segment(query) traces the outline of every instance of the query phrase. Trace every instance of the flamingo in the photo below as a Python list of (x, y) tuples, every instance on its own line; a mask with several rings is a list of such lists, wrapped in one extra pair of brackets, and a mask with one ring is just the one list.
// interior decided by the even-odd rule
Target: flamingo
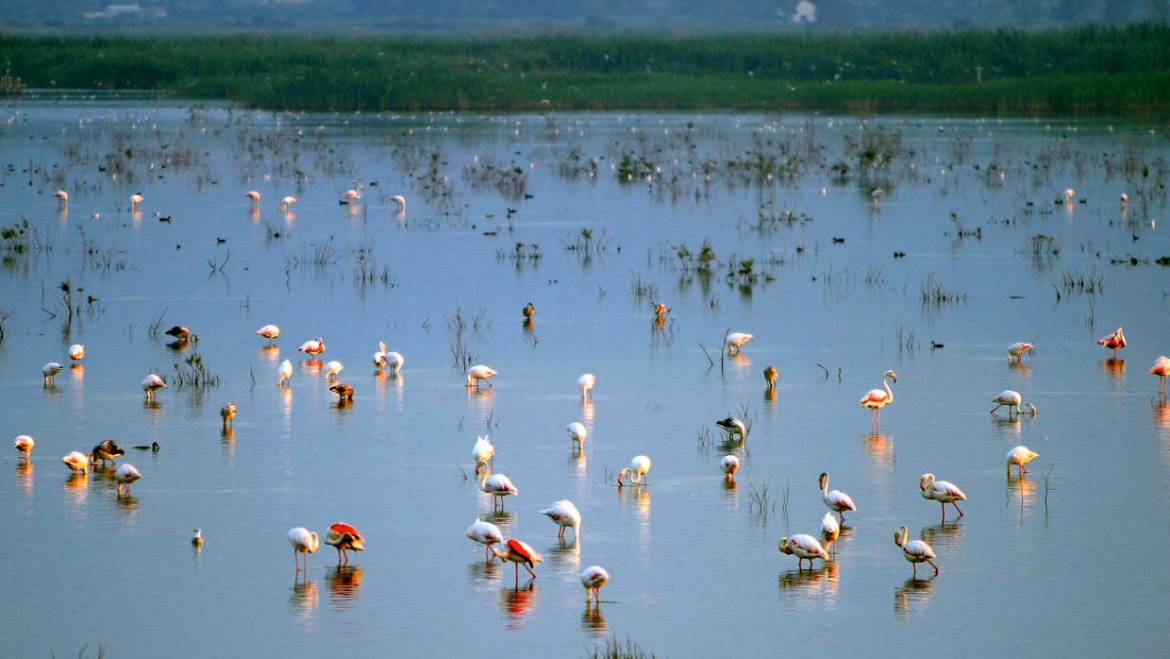
[(90, 463), (96, 463), (100, 462), (103, 467), (106, 462), (115, 462), (117, 458), (125, 455), (125, 451), (117, 445), (115, 441), (111, 439), (106, 439), (94, 447), (89, 456)]
[(145, 396), (148, 401), (154, 401), (156, 390), (163, 388), (167, 386), (164, 380), (156, 374), (150, 373), (141, 382), (141, 386), (145, 393)]
[(466, 386), (471, 387), (478, 387), (481, 381), (487, 381), (489, 387), (493, 386), (491, 378), (498, 375), (497, 371), (486, 365), (476, 365), (469, 368), (467, 372)]
[(1157, 358), (1153, 366), (1150, 370), (1150, 374), (1159, 377), (1159, 391), (1164, 396), (1166, 392), (1166, 379), (1170, 374), (1170, 357), (1163, 355)]
[(543, 562), (543, 556), (525, 542), (515, 539), (509, 539), (505, 545), (506, 549), (502, 551), (494, 546), (490, 546), (493, 553), (502, 560), (514, 562), (516, 572), (516, 586), (518, 587), (518, 576), (519, 566), (523, 564), (534, 580), (536, 576), (533, 568)]
[(483, 479), (480, 485), (481, 492), (493, 495), (493, 510), (497, 507), (502, 511), (504, 507), (504, 497), (509, 496), (518, 495), (518, 489), (505, 474), (493, 474)]
[(1038, 458), (1039, 454), (1022, 445), (1018, 445), (1009, 451), (1006, 458), (1007, 470), (1008, 475), (1010, 478), (1011, 466), (1016, 465), (1019, 471), (1019, 477), (1022, 478), (1024, 473), (1028, 472), (1026, 465)]
[(1014, 411), (1018, 416), (1021, 412), (1022, 405), (1028, 407), (1030, 413), (1034, 418), (1038, 411), (1035, 405), (1031, 403), (1024, 403), (1021, 394), (1013, 390), (1005, 390), (1000, 393), (991, 401), (998, 404), (989, 412), (993, 414), (1002, 406), (1008, 406), (1009, 410), (1009, 419)]
[(716, 425), (726, 431), (729, 442), (733, 437), (738, 436), (741, 441), (745, 440), (748, 433), (748, 428), (745, 422), (735, 417), (728, 417), (716, 422)]
[(624, 468), (619, 472), (618, 479), (618, 487), (623, 487), (625, 479), (628, 477), (632, 485), (645, 485), (645, 479), (651, 468), (652, 464), (650, 458), (644, 455), (637, 455), (631, 461), (629, 467)]
[(560, 527), (558, 534), (558, 538), (563, 540), (567, 529), (571, 527), (574, 531), (574, 541), (578, 540), (582, 518), (580, 513), (576, 507), (571, 501), (566, 499), (558, 501), (548, 508), (539, 512), (548, 517)]
[(816, 557), (826, 561), (830, 560), (828, 553), (815, 537), (805, 534), (797, 534), (790, 537), (781, 538), (778, 547), (780, 552), (789, 555), (796, 555), (798, 559), (798, 570), (803, 569), (803, 560), (810, 560), (810, 570)]
[(1009, 362), (1022, 362), (1024, 356), (1027, 352), (1034, 351), (1034, 345), (1026, 342), (1018, 342), (1010, 345), (1008, 349)]
[(946, 519), (946, 504), (950, 503), (958, 511), (960, 519), (965, 514), (958, 505), (957, 501), (967, 501), (967, 496), (959, 487), (948, 481), (936, 481), (935, 475), (931, 473), (925, 473), (920, 478), (919, 484), (921, 495), (924, 499), (938, 501), (942, 512), (943, 523)]
[(334, 360), (335, 361), (330, 361), (325, 364), (325, 373), (327, 381), (331, 382), (336, 380), (340, 372), (344, 370), (344, 365), (342, 362)]
[(78, 451), (74, 451), (69, 453), (62, 458), (62, 462), (70, 469), (71, 473), (87, 474), (90, 465), (88, 457), (84, 454)]
[(651, 306), (657, 319), (664, 320), (668, 315), (671, 309), (665, 303), (651, 303)]
[(281, 204), (281, 208), (286, 211), (287, 211), (294, 205), (299, 201), (297, 197), (289, 195), (282, 198)]
[(69, 195), (67, 191), (63, 190), (57, 190), (54, 195), (59, 201), (59, 205), (63, 207), (67, 207), (69, 200)]
[(31, 460), (31, 455), (36, 443), (33, 437), (28, 435), (18, 435), (14, 441), (14, 447), (18, 452), (18, 459), (22, 461), (27, 462)]
[(129, 199), (131, 203), (132, 210), (136, 211), (145, 198), (141, 193), (136, 193), (131, 195)]
[(1113, 351), (1113, 358), (1117, 358), (1117, 350), (1127, 347), (1127, 340), (1122, 327), (1118, 327), (1111, 335), (1097, 340), (1098, 344)]
[(268, 345), (272, 346), (274, 342), (280, 335), (280, 327), (274, 324), (266, 324), (255, 331), (256, 334), (268, 340)]
[(404, 195), (399, 194), (397, 195), (393, 195), (389, 200), (395, 203), (399, 206), (399, 213), (405, 213), (407, 206), (407, 201)]
[(726, 343), (728, 354), (732, 355), (736, 355), (740, 354), (742, 347), (748, 343), (754, 338), (754, 334), (739, 332), (731, 332), (726, 337)]
[(250, 190), (243, 195), (251, 200), (253, 207), (258, 206), (261, 200), (262, 196), (260, 192), (254, 190)]
[(68, 355), (71, 360), (75, 362), (83, 360), (86, 355), (86, 347), (82, 344), (73, 344), (68, 349)]
[(298, 348), (298, 351), (308, 355), (317, 356), (323, 354), (327, 348), (323, 337), (317, 337), (316, 339), (312, 339), (305, 342)]
[(935, 576), (939, 575), (940, 569), (933, 561), (937, 556), (929, 544), (921, 540), (908, 541), (909, 528), (904, 525), (898, 528), (895, 534), (895, 544), (901, 548), (905, 559), (913, 565), (913, 578), (916, 579), (916, 568), (919, 563), (926, 562), (934, 568)]
[(488, 435), (478, 436), (476, 441), (473, 446), (472, 453), (476, 466), (476, 474), (482, 473), (481, 470), (487, 471), (488, 466), (493, 460), (495, 453), (495, 449)]
[(869, 391), (860, 401), (860, 405), (871, 410), (871, 425), (875, 430), (880, 429), (880, 413), (883, 408), (894, 401), (894, 394), (890, 386), (890, 381), (897, 383), (897, 374), (892, 370), (888, 370), (883, 374), (882, 382), (884, 389), (874, 389)]
[(349, 550), (358, 551), (365, 551), (364, 538), (356, 528), (344, 522), (339, 522), (331, 525), (326, 537), (326, 544), (334, 546), (338, 555), (338, 565), (349, 565)]
[(353, 400), (354, 392), (354, 387), (344, 383), (338, 382), (330, 387), (329, 390), (339, 396), (339, 402), (342, 403)]
[(293, 367), (291, 361), (287, 359), (282, 361), (279, 368), (279, 375), (278, 386), (282, 387), (290, 384), (293, 373)]
[(117, 494), (121, 496), (124, 492), (128, 492), (132, 484), (141, 478), (140, 472), (131, 464), (127, 463), (119, 466), (115, 473), (115, 479), (117, 483)]
[(536, 309), (532, 301), (530, 301), (522, 308), (522, 312), (525, 322), (531, 323), (534, 319)]
[(1064, 192), (1064, 198), (1066, 203), (1071, 203), (1076, 196), (1076, 189), (1069, 187)]
[(379, 342), (379, 351), (374, 353), (373, 358), (373, 363), (379, 368), (387, 367), (393, 372), (399, 372), (404, 365), (405, 359), (403, 355), (397, 352), (388, 351), (385, 342)]
[(45, 385), (53, 385), (55, 377), (64, 367), (58, 362), (47, 362), (42, 368), (43, 381)]
[(577, 422), (571, 422), (566, 429), (571, 440), (580, 444), (584, 443), (588, 436), (588, 431), (584, 424)]
[(301, 572), (300, 555), (304, 554), (304, 568), (307, 573), (308, 565), (309, 554), (314, 553), (319, 550), (319, 537), (316, 532), (312, 532), (303, 527), (296, 527), (289, 530), (287, 535), (289, 542), (293, 549), (297, 573)]
[(596, 376), (591, 373), (585, 373), (578, 378), (577, 385), (582, 390), (582, 399), (592, 399), (592, 391), (596, 382)]
[(1122, 208), (1125, 208), (1128, 204), (1130, 200), (1129, 194), (1123, 191), (1120, 195), (1120, 204)]
[(492, 552), (492, 545), (503, 542), (503, 535), (499, 527), (492, 523), (483, 521), (477, 518), (473, 524), (467, 529), (466, 536), (470, 539), (485, 546), (485, 558), (487, 562), (491, 562), (494, 556)]
[(195, 548), (200, 548), (204, 545), (205, 539), (203, 533), (201, 529), (194, 529), (193, 534), (191, 538), (191, 543)]
[(779, 373), (778, 369), (774, 366), (770, 365), (763, 370), (763, 376), (765, 380), (767, 392), (776, 390)]
[(739, 458), (734, 455), (726, 455), (721, 459), (720, 466), (721, 470), (725, 476), (726, 480), (730, 482), (734, 480), (737, 472), (740, 468), (741, 464)]
[(165, 331), (164, 334), (171, 336), (177, 339), (181, 342), (189, 340), (191, 338), (192, 334), (191, 330), (185, 326), (176, 325)]
[(848, 511), (855, 512), (857, 509), (852, 499), (846, 494), (838, 490), (829, 491), (829, 475), (826, 473), (821, 473), (819, 477), (819, 484), (822, 494), (822, 499), (825, 505), (831, 510), (838, 513), (841, 523), (844, 523), (844, 512)]
[(229, 402), (223, 406), (220, 411), (222, 422), (222, 427), (225, 431), (232, 427), (234, 419), (238, 412), (238, 405), (234, 402)]
[(824, 546), (827, 552), (830, 550), (840, 536), (840, 526), (837, 520), (831, 512), (827, 512), (822, 519), (821, 536), (824, 541)]
[(357, 201), (362, 198), (362, 192), (363, 186), (359, 184), (353, 188), (345, 191), (342, 195), (342, 200), (339, 201), (342, 205)]
[(586, 592), (587, 600), (592, 596), (595, 602), (599, 604), (600, 590), (608, 583), (610, 576), (608, 572), (602, 567), (597, 565), (592, 565), (581, 572), (580, 579), (582, 584)]

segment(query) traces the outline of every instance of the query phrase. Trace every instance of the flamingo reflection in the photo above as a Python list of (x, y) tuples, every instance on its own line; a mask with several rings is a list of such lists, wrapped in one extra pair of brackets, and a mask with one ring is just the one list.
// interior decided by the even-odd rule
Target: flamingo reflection
[(33, 492), (35, 466), (30, 462), (19, 462), (16, 466), (16, 479), (18, 487), (21, 493), (27, 496), (32, 496)]
[(599, 603), (595, 604), (591, 599), (587, 599), (585, 610), (582, 615), (581, 624), (582, 630), (587, 634), (594, 636), (604, 636), (608, 630), (608, 626), (601, 607)]
[(304, 580), (300, 580), (299, 576), (294, 578), (294, 583), (291, 589), (289, 600), (289, 608), (296, 615), (300, 622), (305, 623), (311, 622), (315, 616), (319, 602), (319, 587), (317, 581), (307, 581), (307, 572)]
[(823, 563), (820, 567), (795, 571), (789, 570), (779, 573), (778, 584), (781, 593), (791, 592), (801, 596), (797, 601), (803, 601), (805, 595), (823, 595), (836, 596), (840, 586), (840, 563), (835, 561), (829, 561)]
[(508, 621), (507, 628), (512, 629), (520, 629), (536, 605), (538, 592), (534, 585), (530, 584), (523, 588), (503, 589), (500, 593), (501, 599)]
[(930, 599), (935, 582), (935, 576), (927, 579), (920, 579), (912, 578), (905, 581), (903, 585), (896, 589), (894, 600), (894, 612), (903, 618), (910, 611), (911, 607), (927, 603)]
[(335, 611), (344, 611), (352, 608), (359, 594), (364, 575), (364, 568), (360, 566), (340, 565), (331, 570), (327, 574), (327, 582), (330, 592), (330, 601)]

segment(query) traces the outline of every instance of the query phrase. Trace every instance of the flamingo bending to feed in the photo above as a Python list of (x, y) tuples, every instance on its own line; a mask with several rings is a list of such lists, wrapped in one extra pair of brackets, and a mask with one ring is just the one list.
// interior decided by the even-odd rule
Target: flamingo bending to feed
[(124, 450), (116, 444), (114, 440), (110, 439), (106, 439), (93, 448), (89, 457), (90, 462), (94, 464), (95, 469), (98, 461), (104, 466), (106, 462), (115, 462), (117, 458), (125, 455)]
[(282, 387), (290, 384), (293, 373), (293, 367), (290, 360), (287, 359), (282, 361), (279, 368), (279, 375), (278, 386)]
[(581, 515), (576, 506), (568, 499), (555, 502), (552, 506), (539, 512), (548, 517), (560, 527), (558, 534), (558, 539), (564, 539), (567, 528), (572, 528), (574, 531), (575, 540), (579, 539), (579, 531), (582, 519)]
[(610, 577), (607, 571), (603, 567), (596, 565), (592, 565), (581, 572), (580, 579), (582, 584), (586, 592), (587, 600), (592, 596), (595, 602), (599, 604), (600, 591), (608, 582)]
[(644, 455), (637, 455), (631, 461), (629, 467), (624, 468), (619, 472), (618, 479), (618, 487), (623, 487), (625, 479), (628, 477), (632, 485), (645, 485), (645, 478), (651, 468), (652, 464), (650, 458)]
[(738, 436), (741, 441), (745, 440), (748, 433), (748, 429), (746, 423), (738, 418), (734, 417), (728, 417), (724, 419), (716, 421), (716, 425), (726, 431), (728, 436), (729, 442), (733, 437)]
[(533, 302), (529, 301), (522, 309), (522, 314), (525, 322), (530, 322), (534, 320), (536, 309)]
[(1011, 344), (1008, 348), (1009, 361), (1022, 362), (1023, 358), (1026, 353), (1034, 351), (1034, 345), (1026, 342), (1019, 342)]
[(164, 334), (171, 336), (179, 340), (180, 342), (189, 340), (193, 334), (188, 327), (176, 325), (165, 331)]
[(234, 402), (229, 402), (222, 407), (220, 411), (223, 429), (227, 430), (232, 427), (234, 419), (238, 412), (238, 405)]
[(1064, 193), (1065, 203), (1071, 203), (1076, 195), (1076, 190), (1070, 187), (1065, 190)]
[(362, 198), (362, 192), (363, 186), (359, 184), (353, 188), (345, 191), (342, 196), (340, 203), (344, 205), (345, 204), (358, 201)]
[(203, 533), (201, 529), (194, 529), (193, 534), (191, 538), (191, 543), (195, 548), (200, 548), (204, 545), (205, 539)]
[(832, 547), (840, 536), (840, 526), (837, 520), (831, 512), (826, 512), (822, 520), (821, 536), (824, 541), (824, 546), (826, 551), (830, 551)]
[(583, 444), (586, 440), (588, 436), (588, 431), (584, 424), (577, 422), (572, 422), (567, 426), (566, 430), (571, 440), (580, 444)]
[(327, 348), (323, 337), (317, 337), (316, 339), (312, 339), (304, 342), (297, 350), (308, 355), (317, 356), (323, 354)]
[(492, 474), (481, 481), (480, 490), (493, 496), (493, 509), (498, 508), (503, 511), (504, 505), (504, 497), (518, 495), (518, 489), (505, 474)]
[(497, 371), (486, 365), (476, 365), (469, 368), (467, 372), (466, 386), (471, 387), (478, 387), (481, 381), (486, 381), (489, 387), (493, 386), (491, 378), (498, 375)]
[(763, 370), (763, 374), (766, 384), (766, 389), (769, 391), (773, 391), (777, 388), (777, 384), (779, 373), (778, 369), (774, 366), (770, 365)]
[(470, 539), (485, 546), (485, 560), (490, 563), (495, 555), (492, 552), (492, 545), (498, 544), (503, 542), (503, 538), (502, 531), (496, 525), (477, 518), (473, 524), (467, 529), (466, 536)]
[(274, 324), (266, 324), (255, 331), (256, 334), (268, 340), (268, 345), (273, 345), (273, 343), (280, 335), (280, 327)]
[(289, 195), (282, 198), (281, 203), (281, 208), (287, 211), (295, 204), (300, 200), (297, 197)]
[(329, 387), (329, 390), (339, 396), (339, 402), (343, 403), (347, 401), (352, 401), (354, 396), (354, 387), (344, 383), (339, 382)]
[(70, 469), (71, 473), (87, 474), (89, 466), (89, 460), (86, 455), (78, 451), (73, 451), (63, 457), (62, 462)]
[(399, 194), (397, 195), (393, 195), (389, 200), (395, 203), (399, 206), (399, 213), (405, 213), (407, 206), (407, 201), (405, 196)]
[(929, 544), (921, 540), (908, 541), (909, 528), (904, 525), (898, 528), (895, 534), (895, 544), (901, 548), (905, 559), (913, 565), (913, 578), (916, 579), (916, 569), (918, 563), (926, 562), (934, 568), (935, 576), (939, 575), (940, 569), (933, 561), (937, 556)]
[(732, 332), (727, 335), (726, 339), (726, 343), (728, 354), (733, 355), (737, 355), (741, 353), (742, 348), (754, 338), (753, 334), (741, 332)]
[(140, 193), (136, 193), (131, 195), (129, 199), (131, 203), (131, 208), (136, 211), (145, 199), (145, 197)]
[(781, 553), (798, 556), (798, 570), (803, 569), (803, 560), (809, 560), (811, 570), (813, 565), (813, 559), (819, 558), (826, 562), (830, 559), (828, 553), (815, 537), (805, 534), (798, 534), (780, 539), (778, 549)]
[(495, 453), (495, 449), (488, 434), (484, 436), (478, 436), (476, 441), (473, 446), (472, 453), (476, 466), (476, 473), (478, 474), (488, 470), (488, 466), (493, 460)]
[(497, 557), (503, 560), (513, 562), (515, 566), (517, 588), (518, 582), (519, 566), (523, 564), (534, 580), (537, 576), (533, 568), (543, 562), (543, 556), (525, 542), (515, 539), (509, 539), (505, 544), (504, 552), (492, 545), (491, 549)]
[(73, 344), (68, 349), (68, 355), (71, 360), (75, 362), (83, 360), (86, 355), (86, 347), (82, 344)]
[(338, 554), (338, 565), (349, 565), (349, 550), (358, 551), (364, 551), (364, 538), (356, 528), (344, 522), (339, 522), (331, 525), (325, 540), (326, 544), (334, 546)]
[(115, 473), (115, 479), (117, 483), (117, 494), (121, 495), (129, 490), (132, 484), (141, 478), (140, 472), (131, 464), (127, 463), (119, 466)]
[(959, 487), (948, 481), (938, 481), (932, 472), (921, 475), (919, 483), (921, 495), (924, 499), (940, 502), (943, 523), (946, 519), (946, 504), (950, 503), (958, 511), (960, 519), (965, 514), (958, 505), (958, 501), (967, 501), (967, 496)]
[(1038, 458), (1039, 454), (1022, 445), (1018, 445), (1009, 451), (1006, 458), (1007, 473), (1010, 478), (1012, 465), (1018, 466), (1019, 477), (1023, 478), (1023, 474), (1028, 472), (1026, 465)]
[(876, 430), (880, 428), (880, 415), (883, 408), (894, 401), (894, 394), (889, 384), (897, 382), (897, 374), (892, 370), (888, 370), (883, 374), (882, 383), (885, 389), (872, 389), (860, 401), (860, 406), (871, 410), (871, 426)]
[(58, 190), (53, 194), (59, 201), (59, 205), (63, 207), (67, 207), (69, 200), (69, 195), (67, 191), (63, 190)]
[(1170, 375), (1170, 358), (1164, 355), (1158, 357), (1150, 370), (1150, 374), (1159, 377), (1159, 390), (1161, 394), (1165, 395), (1166, 391), (1166, 380)]
[(998, 404), (989, 411), (992, 415), (1001, 407), (1006, 405), (1009, 409), (1009, 419), (1014, 411), (1016, 415), (1021, 414), (1021, 407), (1026, 406), (1029, 410), (1030, 414), (1035, 417), (1038, 411), (1035, 405), (1031, 403), (1024, 403), (1021, 394), (1013, 390), (1004, 390), (995, 397), (992, 401)]
[(156, 374), (151, 373), (147, 375), (141, 382), (141, 386), (145, 393), (146, 400), (151, 401), (155, 400), (155, 392), (159, 389), (164, 388), (167, 386), (164, 380)]
[(43, 383), (46, 385), (53, 385), (55, 377), (64, 367), (58, 362), (49, 362), (42, 367)]
[(1119, 327), (1110, 335), (1097, 340), (1098, 344), (1113, 351), (1113, 358), (1117, 358), (1117, 350), (1127, 347), (1127, 340), (1125, 336), (1123, 328)]
[(721, 459), (720, 468), (727, 481), (734, 481), (736, 474), (740, 468), (741, 463), (738, 457), (734, 455), (726, 455)]
[(304, 554), (304, 570), (308, 572), (308, 566), (309, 554), (314, 553), (319, 550), (319, 537), (316, 532), (312, 532), (303, 527), (296, 527), (289, 530), (287, 536), (294, 553), (294, 559), (297, 573), (301, 571), (300, 555)]
[(14, 447), (18, 452), (18, 459), (25, 462), (30, 461), (32, 452), (36, 443), (33, 437), (28, 435), (18, 435), (14, 441)]
[(578, 378), (577, 385), (581, 390), (583, 399), (592, 399), (592, 391), (596, 383), (596, 376), (591, 373), (585, 373)]
[(250, 199), (253, 206), (258, 206), (261, 200), (262, 196), (260, 192), (254, 190), (250, 190), (243, 195)]
[(325, 366), (325, 373), (327, 381), (335, 381), (340, 372), (344, 370), (345, 366), (342, 362), (334, 360), (326, 363)]
[(400, 353), (389, 351), (385, 342), (379, 341), (379, 350), (373, 354), (373, 362), (376, 367), (380, 369), (385, 367), (394, 372), (400, 371), (406, 361)]
[(829, 475), (826, 473), (821, 473), (818, 480), (822, 495), (822, 499), (825, 505), (831, 510), (838, 513), (841, 522), (844, 523), (844, 512), (848, 511), (855, 512), (857, 509), (852, 499), (846, 494), (838, 490), (829, 491)]

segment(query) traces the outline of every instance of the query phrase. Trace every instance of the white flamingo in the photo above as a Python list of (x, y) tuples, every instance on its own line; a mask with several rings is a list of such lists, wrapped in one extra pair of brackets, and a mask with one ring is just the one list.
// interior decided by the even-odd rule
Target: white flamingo
[(941, 570), (933, 561), (937, 556), (929, 544), (921, 540), (908, 541), (909, 528), (904, 525), (898, 528), (895, 534), (895, 544), (901, 548), (905, 559), (913, 565), (913, 578), (917, 579), (916, 572), (917, 564), (925, 562), (933, 567), (937, 577)]
[(829, 475), (826, 473), (821, 473), (818, 480), (822, 495), (822, 499), (825, 505), (831, 510), (838, 513), (841, 522), (844, 523), (844, 512), (848, 511), (855, 512), (857, 509), (852, 499), (846, 494), (838, 490), (829, 491)]
[(577, 385), (581, 390), (583, 399), (592, 399), (592, 391), (596, 383), (596, 376), (591, 373), (585, 373), (578, 378)]
[(822, 519), (821, 537), (825, 541), (824, 546), (827, 551), (831, 551), (832, 547), (840, 536), (840, 526), (837, 520), (831, 512), (827, 512)]
[(948, 481), (937, 481), (935, 475), (931, 473), (925, 473), (920, 478), (919, 484), (921, 495), (924, 499), (938, 501), (942, 512), (943, 523), (946, 519), (946, 503), (953, 505), (961, 518), (965, 513), (958, 505), (958, 501), (967, 501), (967, 496), (959, 487)]
[(273, 345), (273, 342), (280, 336), (281, 332), (279, 326), (272, 324), (266, 324), (255, 331), (256, 334), (268, 340), (268, 345)]
[(726, 340), (726, 345), (728, 354), (735, 355), (740, 354), (742, 348), (754, 338), (753, 334), (741, 332), (732, 332), (727, 335)]
[(34, 448), (36, 443), (33, 437), (28, 435), (18, 435), (14, 441), (14, 447), (19, 453), (18, 459), (26, 462), (30, 460)]
[(1026, 353), (1034, 351), (1034, 345), (1026, 342), (1018, 342), (1010, 345), (1008, 348), (1009, 361), (1022, 362), (1023, 358)]
[(117, 493), (121, 495), (129, 490), (132, 484), (142, 477), (140, 473), (132, 464), (126, 463), (119, 466), (115, 472), (115, 479), (117, 483)]
[(733, 481), (741, 465), (739, 458), (737, 456), (728, 454), (721, 459), (720, 466), (721, 470), (727, 481)]
[(74, 344), (69, 347), (67, 352), (70, 359), (75, 362), (83, 360), (86, 356), (86, 347), (82, 344)]
[(783, 538), (779, 541), (778, 550), (782, 553), (789, 555), (796, 555), (798, 559), (798, 570), (803, 569), (803, 561), (808, 560), (812, 569), (814, 559), (819, 558), (826, 562), (830, 559), (828, 553), (815, 537), (805, 534), (797, 534), (792, 536)]
[(300, 556), (304, 555), (304, 570), (308, 572), (308, 566), (309, 554), (314, 553), (319, 550), (320, 544), (318, 534), (303, 527), (296, 527), (289, 530), (287, 536), (294, 553), (294, 561), (296, 565), (296, 572), (301, 572)]
[(1009, 451), (1006, 458), (1007, 471), (1009, 478), (1011, 474), (1011, 467), (1014, 465), (1018, 467), (1019, 477), (1028, 472), (1026, 465), (1038, 458), (1039, 454), (1022, 445), (1018, 445)]
[(470, 539), (485, 546), (485, 558), (489, 563), (495, 557), (491, 550), (492, 545), (502, 543), (504, 539), (502, 532), (499, 527), (494, 524), (482, 520), (477, 518), (473, 524), (467, 529), (466, 536)]
[(619, 472), (618, 479), (618, 487), (624, 487), (624, 481), (628, 478), (632, 485), (645, 485), (645, 478), (651, 469), (652, 463), (650, 457), (643, 455), (637, 455), (631, 461), (629, 467), (624, 468)]
[(1024, 403), (1021, 394), (1013, 390), (1004, 390), (995, 397), (992, 401), (997, 405), (989, 411), (993, 415), (1000, 407), (1007, 406), (1009, 409), (1009, 418), (1013, 416), (1013, 410), (1016, 415), (1021, 414), (1021, 407), (1026, 406), (1033, 417), (1036, 416), (1038, 411), (1035, 405), (1031, 403)]
[(602, 567), (597, 565), (592, 565), (581, 572), (580, 579), (582, 584), (586, 591), (587, 601), (591, 596), (599, 605), (600, 591), (608, 582), (611, 575)]
[(476, 365), (469, 368), (467, 372), (466, 386), (471, 387), (478, 387), (481, 381), (486, 381), (489, 387), (493, 386), (491, 378), (498, 375), (497, 371), (486, 365)]
[(860, 401), (860, 406), (871, 410), (871, 427), (876, 430), (880, 428), (880, 413), (883, 408), (894, 401), (894, 394), (889, 384), (897, 382), (897, 374), (892, 370), (887, 370), (883, 375), (882, 382), (884, 389), (872, 389)]
[(142, 388), (148, 401), (153, 401), (157, 390), (167, 386), (164, 380), (156, 374), (151, 373), (144, 378), (141, 383)]
[(291, 383), (291, 378), (293, 374), (293, 367), (291, 361), (286, 359), (281, 362), (278, 372), (279, 374), (278, 386), (282, 387), (287, 386)]
[(342, 362), (334, 360), (335, 361), (330, 361), (325, 364), (325, 373), (327, 381), (331, 382), (336, 380), (339, 373), (343, 371), (345, 367)]
[(42, 367), (43, 383), (46, 385), (50, 385), (54, 384), (55, 377), (63, 368), (62, 364), (55, 362), (48, 362)]
[(488, 435), (478, 436), (472, 448), (472, 455), (476, 465), (476, 474), (488, 469), (488, 465), (492, 462), (495, 454), (495, 449)]
[(505, 474), (493, 474), (483, 479), (480, 486), (481, 491), (493, 495), (493, 508), (497, 507), (502, 511), (504, 507), (504, 497), (518, 495), (518, 489)]
[(580, 512), (572, 502), (566, 499), (558, 501), (548, 508), (539, 512), (548, 517), (560, 527), (558, 534), (558, 539), (563, 539), (568, 528), (574, 529), (574, 540), (579, 540), (580, 527), (582, 519)]
[(579, 422), (571, 422), (566, 429), (571, 440), (580, 444), (584, 443), (588, 436), (588, 431), (585, 425)]

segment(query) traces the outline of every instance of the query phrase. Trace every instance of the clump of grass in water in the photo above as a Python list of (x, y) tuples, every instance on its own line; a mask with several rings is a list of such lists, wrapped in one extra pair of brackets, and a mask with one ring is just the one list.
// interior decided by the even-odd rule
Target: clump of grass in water
[(630, 292), (636, 301), (641, 301), (644, 299), (657, 300), (659, 291), (657, 285), (645, 280), (639, 275), (635, 274), (630, 286)]
[(205, 390), (218, 387), (220, 383), (220, 377), (208, 370), (201, 355), (197, 350), (193, 349), (184, 359), (182, 364), (177, 363), (173, 364), (175, 375), (174, 381), (177, 389), (188, 387), (199, 390)]
[(712, 445), (713, 441), (710, 429), (706, 426), (701, 426), (697, 432), (697, 443), (699, 452), (707, 455)]
[(1103, 279), (1100, 273), (1094, 271), (1090, 273), (1080, 273), (1066, 272), (1063, 276), (1061, 281), (1062, 289), (1067, 296), (1076, 293), (1092, 296), (1103, 295), (1104, 291), (1104, 286)]
[(603, 647), (596, 646), (592, 647), (587, 655), (587, 659), (655, 659), (656, 655), (647, 652), (636, 642), (628, 637), (624, 642), (618, 640), (615, 635), (607, 638)]
[(766, 526), (770, 517), (775, 514), (775, 500), (771, 498), (769, 490), (770, 484), (765, 484), (757, 489), (754, 484), (749, 486), (749, 493), (750, 497), (749, 506), (749, 511), (752, 516)]
[(930, 307), (939, 308), (948, 304), (957, 303), (965, 303), (967, 299), (967, 294), (956, 289), (947, 289), (936, 279), (934, 274), (930, 273), (922, 286), (921, 293), (921, 302), (924, 307)]

